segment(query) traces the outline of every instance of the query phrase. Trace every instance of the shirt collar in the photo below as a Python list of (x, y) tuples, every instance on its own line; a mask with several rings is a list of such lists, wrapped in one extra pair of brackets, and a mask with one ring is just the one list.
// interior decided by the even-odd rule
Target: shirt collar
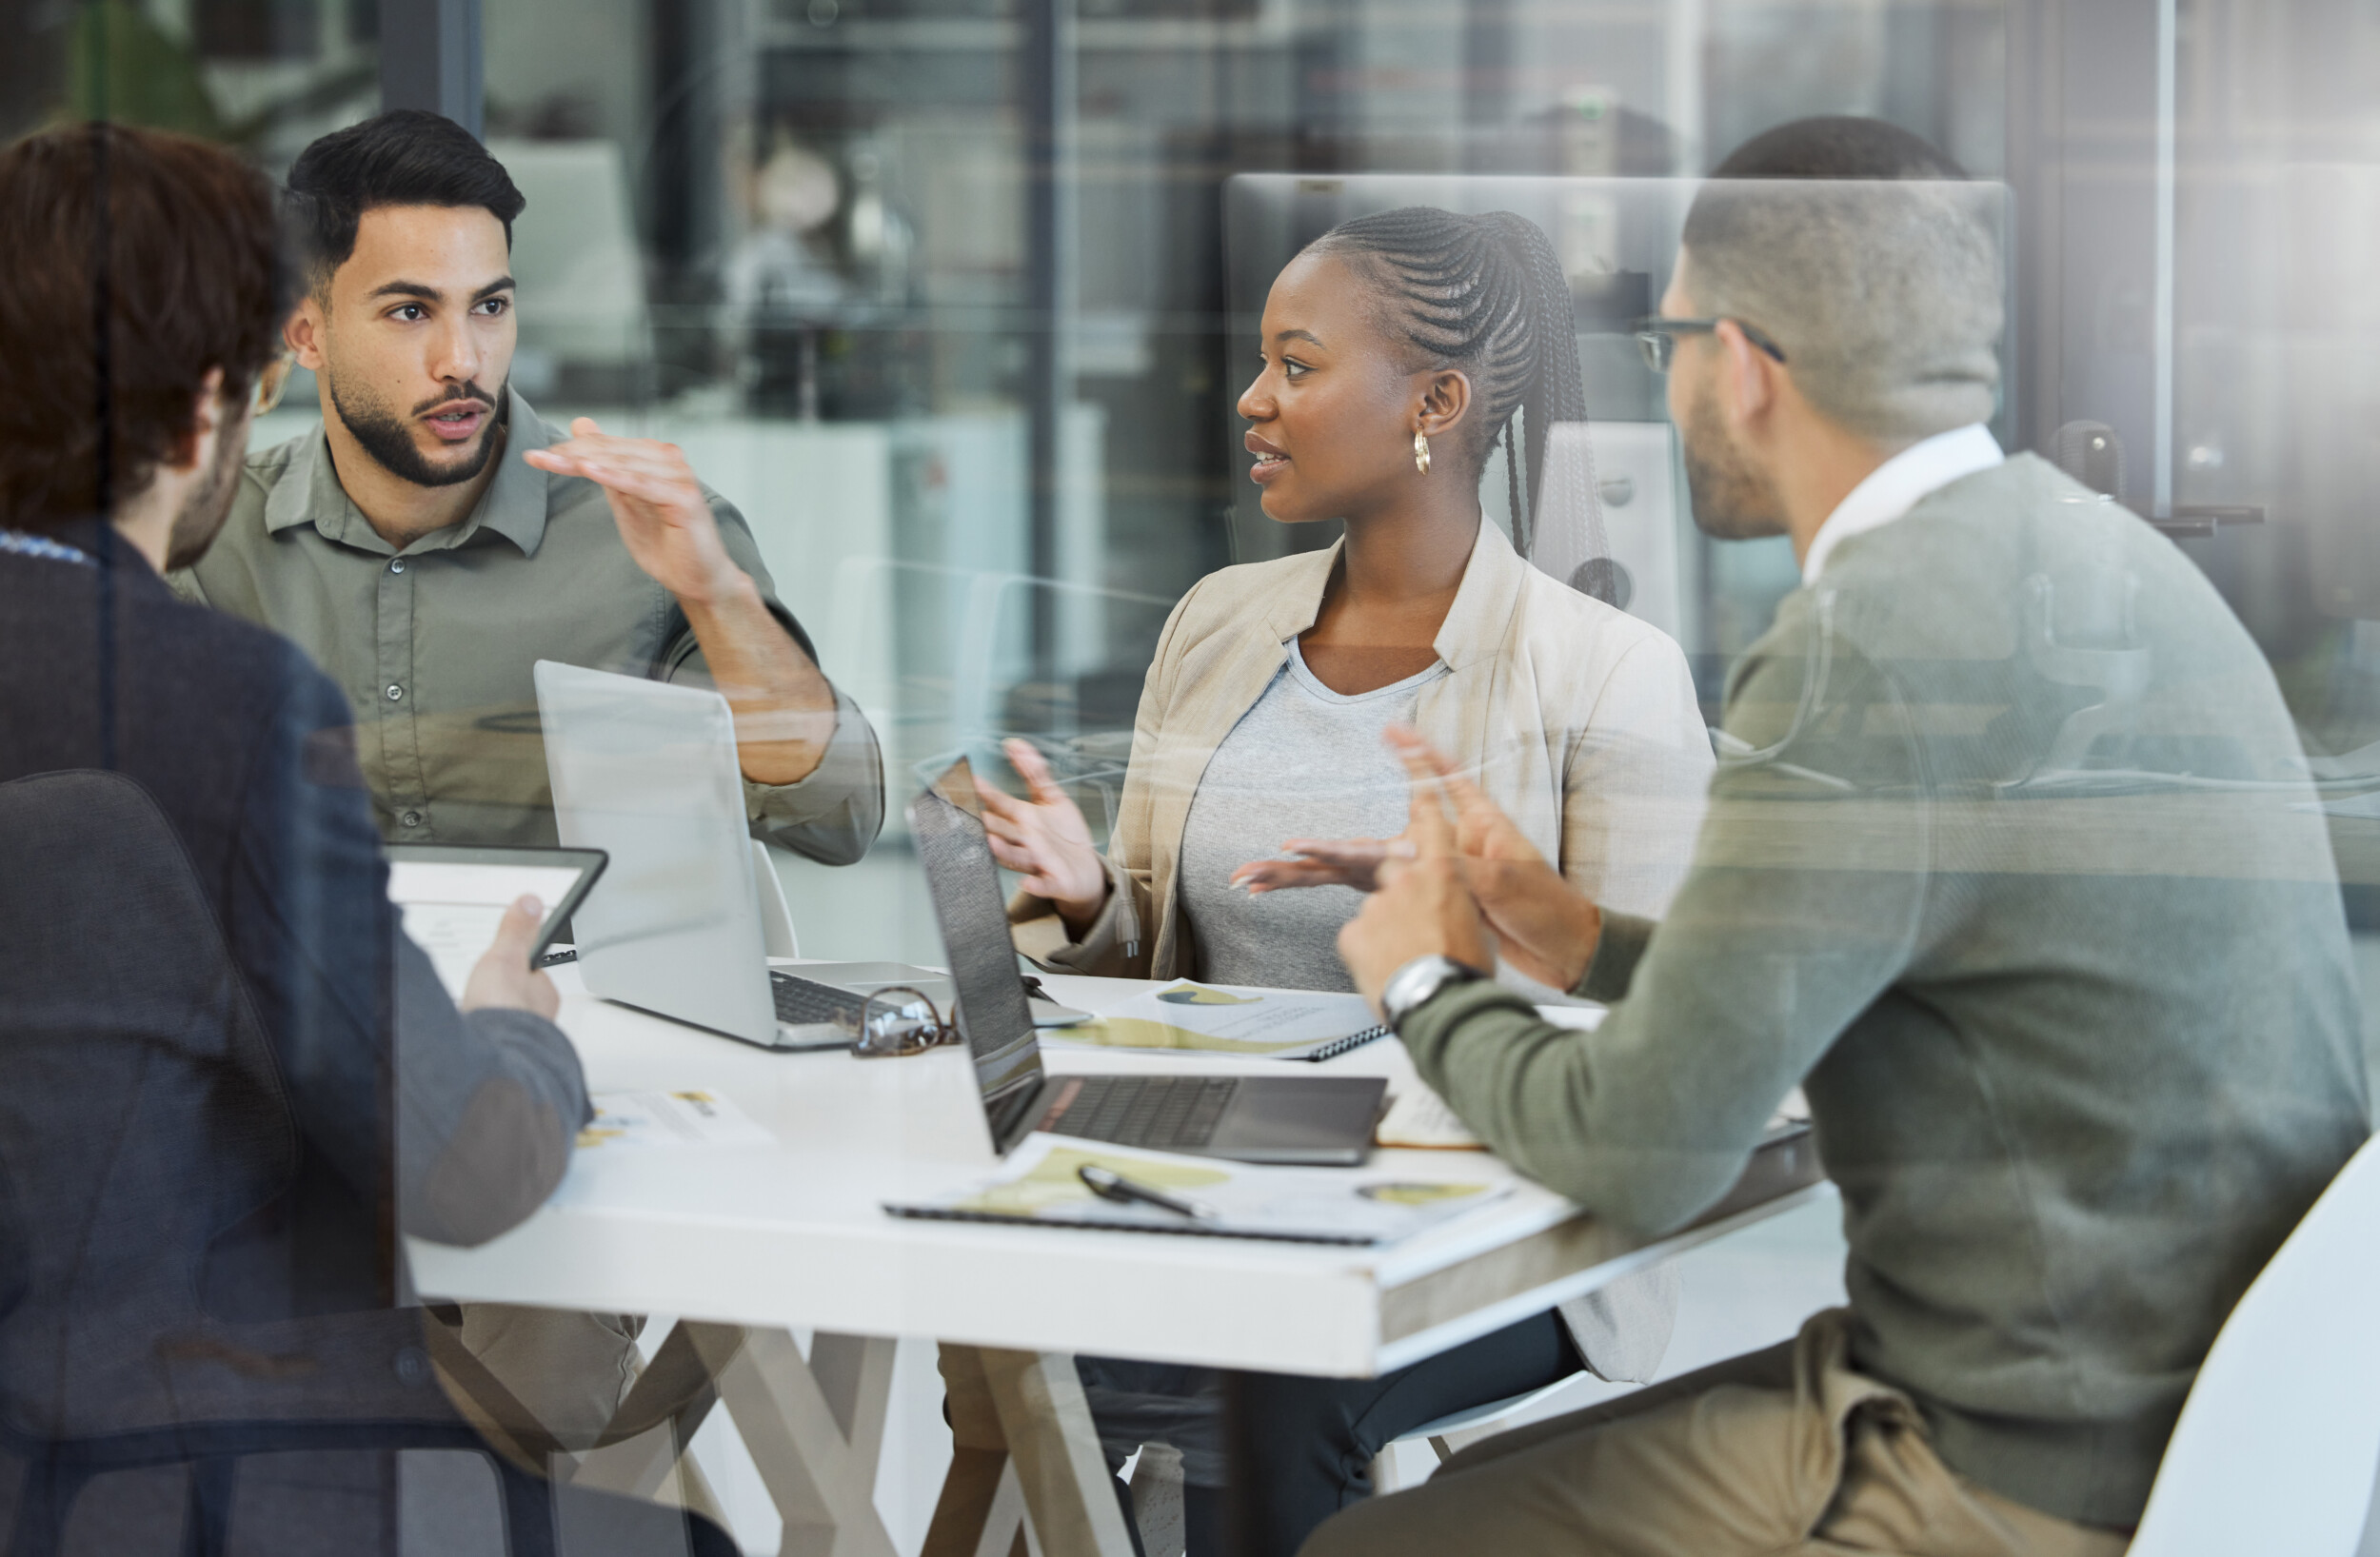
[[(1530, 565), (1521, 560), (1500, 529), (1484, 516), (1455, 599), (1432, 644), (1440, 659), (1452, 669), (1499, 652)], [(1323, 551), (1304, 555), (1311, 561), (1280, 589), (1268, 624), (1280, 642), (1287, 643), (1314, 625), (1329, 578), (1344, 544), (1343, 539)]]
[[(543, 540), (554, 478), (529, 465), (520, 456), (556, 442), (555, 432), (542, 422), (517, 390), (507, 389), (506, 442), (495, 457), (498, 470), (473, 511), (462, 523), (423, 538), (407, 550), (448, 549), (467, 544), (483, 527), (510, 541), (526, 554), (533, 557)], [(327, 540), (381, 554), (394, 551), (358, 510), (340, 484), (324, 428), (318, 424), (292, 453), (289, 464), (268, 497), (264, 520), (269, 533), (309, 523)]]
[(1847, 540), (1885, 526), (1905, 517), (1919, 502), (1958, 480), (2003, 463), (2004, 454), (1984, 424), (1973, 424), (1920, 441), (1891, 458), (1867, 476), (1839, 503), (1814, 536), (1801, 568), (1804, 586), (1815, 584), (1834, 550)]

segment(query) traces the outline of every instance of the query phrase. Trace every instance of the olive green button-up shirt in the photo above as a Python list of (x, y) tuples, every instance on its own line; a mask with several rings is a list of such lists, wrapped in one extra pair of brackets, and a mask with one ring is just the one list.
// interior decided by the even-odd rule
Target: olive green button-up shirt
[[(655, 679), (707, 684), (707, 669), (693, 631), (674, 598), (631, 560), (601, 488), (583, 479), (555, 477), (526, 464), (521, 454), (565, 439), (513, 392), (498, 471), (467, 520), (396, 549), (379, 536), (343, 490), (322, 428), (250, 456), (226, 528), (200, 562), (172, 581), (184, 595), (289, 636), (343, 688), (355, 711), (359, 755), (384, 835), (392, 842), (551, 843), (557, 838), (531, 668), (540, 659)], [(795, 784), (744, 784), (754, 836), (830, 864), (859, 859), (882, 826), (884, 779), (876, 737), (857, 706), (839, 693), (837, 729), (822, 764)], [(727, 554), (756, 581), (769, 608), (806, 654), (815, 652), (801, 626), (779, 601), (747, 525), (733, 505), (705, 487)]]

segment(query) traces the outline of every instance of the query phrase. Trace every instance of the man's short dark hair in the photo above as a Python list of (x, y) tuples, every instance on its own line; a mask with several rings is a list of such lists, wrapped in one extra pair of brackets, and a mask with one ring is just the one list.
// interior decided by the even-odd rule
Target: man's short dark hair
[(303, 150), (288, 176), (290, 225), (309, 286), (319, 293), (327, 286), (331, 274), (352, 255), (362, 216), (378, 207), (405, 206), (486, 208), (503, 224), (508, 247), (512, 225), (526, 204), (502, 165), (463, 127), (440, 115), (421, 109), (397, 109), (322, 137)]
[(0, 284), (0, 526), (38, 530), (108, 513), (147, 489), (161, 463), (180, 458), (193, 428), (197, 395), (209, 369), (222, 369), (226, 395), (237, 404), (280, 349), (279, 329), (293, 300), (277, 259), (273, 198), (268, 181), (227, 151), (185, 137), (118, 125), (74, 124), (42, 131), (0, 149), (0, 230), (10, 234), (8, 272)]

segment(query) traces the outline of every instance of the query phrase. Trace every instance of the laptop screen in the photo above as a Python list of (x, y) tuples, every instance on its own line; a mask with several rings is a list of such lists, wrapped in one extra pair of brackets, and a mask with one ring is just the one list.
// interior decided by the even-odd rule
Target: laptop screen
[(907, 813), (926, 877), (956, 993), (960, 1025), (973, 1055), (986, 1110), (1042, 1074), (1031, 1015), (1018, 968), (997, 869), (980, 818), (946, 797), (974, 798), (973, 778), (963, 759), (909, 805)]

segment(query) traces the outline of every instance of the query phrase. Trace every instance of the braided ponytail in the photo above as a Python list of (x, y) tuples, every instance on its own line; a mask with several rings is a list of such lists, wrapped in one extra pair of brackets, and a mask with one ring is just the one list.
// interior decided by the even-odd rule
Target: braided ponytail
[[(1399, 305), (1405, 339), (1427, 362), (1463, 370), (1472, 380), (1479, 421), (1468, 451), (1479, 464), (1499, 436), (1504, 439), (1515, 546), (1524, 557), (1533, 554), (1536, 518), (1545, 488), (1545, 464), (1551, 428), (1557, 422), (1584, 422), (1586, 411), (1569, 286), (1549, 239), (1535, 223), (1506, 210), (1470, 217), (1429, 207), (1414, 207), (1350, 220), (1315, 241), (1310, 251), (1362, 258)], [(1591, 470), (1585, 480), (1591, 553), (1599, 556), (1604, 549)]]

